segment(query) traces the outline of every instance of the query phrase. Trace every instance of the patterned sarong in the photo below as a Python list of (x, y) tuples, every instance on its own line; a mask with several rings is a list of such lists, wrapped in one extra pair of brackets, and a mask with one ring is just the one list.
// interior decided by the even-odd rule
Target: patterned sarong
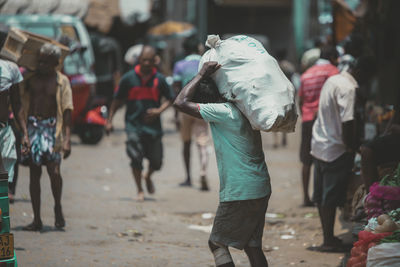
[(41, 120), (33, 116), (29, 116), (27, 126), (27, 128), (31, 146), (31, 150), (30, 155), (28, 155), (30, 161), (34, 164), (39, 166), (51, 162), (61, 162), (61, 155), (59, 152), (55, 152), (54, 149), (56, 139), (55, 135), (56, 131), (56, 118), (50, 118)]

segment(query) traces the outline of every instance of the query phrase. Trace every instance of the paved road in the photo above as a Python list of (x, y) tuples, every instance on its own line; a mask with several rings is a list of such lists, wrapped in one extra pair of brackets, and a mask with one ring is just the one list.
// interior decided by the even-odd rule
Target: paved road
[[(48, 177), (45, 171), (42, 178), (42, 218), (45, 229), (40, 233), (25, 232), (20, 229), (33, 220), (29, 194), (28, 168), (22, 167), (17, 189), (17, 200), (11, 207), (11, 215), (12, 231), (15, 235), (15, 247), (20, 266), (136, 266), (140, 267), (193, 266), (214, 266), (212, 257), (208, 250), (207, 243), (212, 218), (218, 203), (218, 178), (214, 153), (212, 149), (209, 170), (211, 185), (211, 192), (201, 192), (196, 178), (194, 188), (181, 188), (176, 185), (184, 179), (181, 157), (181, 143), (171, 121), (173, 111), (169, 110), (163, 117), (165, 131), (164, 142), (165, 159), (162, 171), (155, 174), (156, 195), (151, 196), (147, 195), (145, 203), (139, 203), (134, 200), (136, 192), (124, 146), (125, 136), (123, 129), (123, 112), (119, 112), (116, 117), (116, 131), (109, 137), (103, 139), (98, 146), (81, 145), (76, 137), (73, 138), (73, 148), (71, 157), (62, 163), (62, 172), (64, 180), (63, 205), (67, 226), (63, 232), (54, 229), (53, 201)], [(307, 251), (306, 247), (321, 243), (320, 223), (315, 208), (300, 208), (301, 199), (300, 188), (300, 165), (298, 161), (299, 134), (289, 134), (288, 147), (272, 150), (272, 134), (263, 134), (263, 143), (272, 180), (273, 192), (270, 202), (268, 213), (278, 214), (276, 218), (267, 218), (263, 242), (270, 266), (339, 266), (343, 254), (326, 254)], [(241, 251), (231, 250), (237, 266), (248, 267), (248, 261)], [(193, 147), (193, 177), (198, 178), (198, 160), (196, 148)], [(348, 231), (337, 224), (336, 231), (343, 234)]]

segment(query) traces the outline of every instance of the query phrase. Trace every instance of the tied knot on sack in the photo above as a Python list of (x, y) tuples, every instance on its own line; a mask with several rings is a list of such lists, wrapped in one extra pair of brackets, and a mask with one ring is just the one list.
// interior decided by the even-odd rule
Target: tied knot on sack
[(220, 35), (208, 35), (206, 43), (206, 46), (210, 48), (216, 48), (219, 44), (221, 41), (220, 37), (218, 36)]

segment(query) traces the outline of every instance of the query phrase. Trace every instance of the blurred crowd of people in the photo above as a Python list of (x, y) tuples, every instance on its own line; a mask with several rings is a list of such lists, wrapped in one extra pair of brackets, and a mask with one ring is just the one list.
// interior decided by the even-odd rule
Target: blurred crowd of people
[[(366, 118), (365, 103), (358, 100), (374, 75), (376, 66), (372, 56), (360, 54), (358, 48), (360, 40), (356, 35), (342, 46), (335, 46), (329, 42), (316, 42), (315, 47), (305, 52), (298, 65), (289, 61), (284, 50), (274, 53), (277, 61), (284, 74), (296, 86), (301, 117), (301, 133), (300, 160), (302, 164), (301, 179), (304, 206), (318, 208), (323, 234), (323, 244), (311, 249), (324, 252), (344, 252), (347, 246), (334, 235), (336, 208), (345, 204), (349, 180), (354, 173), (354, 160), (357, 153), (361, 155), (361, 175), (367, 192), (372, 183), (379, 180), (378, 166), (385, 163), (398, 162), (400, 158), (400, 125), (397, 104), (384, 132), (367, 142), (358, 127), (365, 122), (359, 119)], [(8, 174), (10, 183), (9, 193), (10, 203), (14, 199), (18, 170), (17, 159), (30, 167), (30, 192), (34, 216), (33, 222), (26, 226), (24, 230), (39, 231), (43, 228), (40, 213), (40, 180), (43, 164), (47, 168), (55, 201), (55, 227), (62, 228), (66, 225), (61, 206), (62, 180), (60, 170), (61, 159), (69, 156), (71, 152), (70, 136), (71, 129), (72, 94), (68, 78), (56, 69), (61, 53), (57, 45), (45, 44), (40, 50), (38, 66), (36, 71), (23, 76), (15, 63), (1, 59), (0, 102), (0, 133), (1, 139), (0, 176)], [(183, 42), (184, 55), (177, 57), (171, 69), (172, 81), (161, 72), (162, 56), (156, 48), (149, 45), (141, 45), (127, 54), (126, 62), (132, 67), (122, 77), (115, 89), (105, 129), (108, 134), (113, 130), (113, 118), (119, 108), (126, 104), (125, 122), (127, 137), (126, 150), (131, 162), (131, 169), (137, 189), (137, 200), (145, 201), (143, 181), (149, 194), (155, 194), (155, 186), (152, 179), (152, 174), (162, 168), (163, 154), (161, 114), (171, 106), (177, 95), (182, 94), (182, 89), (196, 86), (190, 83), (199, 75), (198, 67), (205, 46), (193, 35)], [(204, 106), (206, 111), (175, 112), (175, 121), (182, 140), (182, 155), (185, 177), (180, 186), (193, 186), (191, 163), (191, 144), (193, 138), (198, 149), (200, 170), (199, 177), (200, 190), (209, 191), (207, 171), (209, 157), (210, 131), (206, 113), (208, 106)], [(287, 133), (274, 133), (274, 148), (287, 146)], [(313, 196), (309, 192), (312, 165), (314, 165)], [(213, 243), (209, 245), (213, 253), (223, 248)], [(219, 66), (209, 66), (205, 73), (216, 71)], [(150, 163), (144, 173), (143, 161), (146, 157)], [(8, 31), (3, 28), (1, 37), (3, 44)], [(268, 199), (259, 207), (265, 214), (266, 205)], [(181, 111), (186, 109), (181, 104), (176, 105)]]

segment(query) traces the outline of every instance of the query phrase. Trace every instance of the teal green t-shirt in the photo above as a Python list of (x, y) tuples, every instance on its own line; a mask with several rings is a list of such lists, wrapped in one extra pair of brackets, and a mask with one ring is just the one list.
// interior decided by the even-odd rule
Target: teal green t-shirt
[(271, 193), (270, 179), (262, 148), (261, 135), (259, 131), (253, 130), (249, 122), (240, 111), (236, 108), (234, 104), (228, 103), (199, 104), (199, 111), (203, 119), (210, 123), (215, 150), (220, 180), (220, 202), (256, 199), (264, 197)]

